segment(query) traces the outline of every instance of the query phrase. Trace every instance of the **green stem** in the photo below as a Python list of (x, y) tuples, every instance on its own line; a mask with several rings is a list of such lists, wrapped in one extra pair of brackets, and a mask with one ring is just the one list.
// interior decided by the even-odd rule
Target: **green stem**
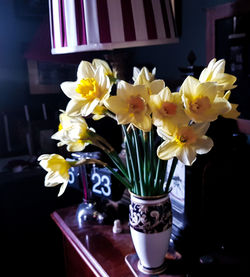
[(161, 165), (161, 161), (159, 158), (158, 160), (155, 173), (154, 184), (154, 190), (158, 189), (157, 188), (157, 185), (159, 181), (159, 174)]
[(107, 165), (106, 164), (106, 168), (107, 168), (111, 171), (114, 176), (115, 177), (124, 185), (125, 185), (126, 188), (130, 190), (131, 188), (131, 184), (117, 172), (111, 167)]
[(150, 153), (149, 152), (150, 156), (150, 161), (151, 159), (153, 163), (152, 165), (154, 168), (155, 169), (157, 165), (158, 159), (156, 152), (155, 146), (154, 143), (154, 129), (153, 126), (150, 132), (150, 138), (149, 136), (150, 144), (150, 148), (148, 149)]
[(162, 164), (160, 172), (160, 176), (159, 178), (161, 181), (160, 188), (159, 186), (160, 192), (160, 194), (164, 193), (164, 187), (166, 174), (167, 164), (168, 164), (168, 160), (162, 160)]
[(138, 168), (139, 180), (140, 188), (141, 192), (141, 196), (144, 196), (145, 194), (143, 179), (142, 174), (142, 165), (140, 157), (139, 145), (138, 141), (138, 137), (136, 133), (136, 131), (134, 127), (135, 126), (132, 126), (134, 142), (135, 142), (136, 156)]
[(122, 125), (123, 135), (124, 133), (125, 138), (126, 152), (126, 156), (130, 165), (128, 168), (128, 170), (132, 169), (132, 175), (130, 171), (130, 175), (134, 177), (130, 179), (133, 179), (133, 192), (137, 194), (139, 193), (138, 188), (138, 184), (136, 176), (136, 170), (132, 153), (132, 143), (130, 138), (127, 132), (126, 127), (127, 126)]
[(129, 179), (128, 175), (127, 170), (122, 161), (118, 155), (116, 151), (108, 152), (110, 151), (105, 151), (105, 152), (110, 158), (120, 171), (121, 171), (125, 178)]
[(147, 152), (148, 140), (148, 134), (140, 130), (140, 134), (141, 140), (143, 151), (143, 176), (145, 187), (146, 188), (148, 188), (148, 170)]
[(170, 171), (169, 173), (166, 187), (165, 192), (168, 192), (169, 190), (169, 189), (171, 182), (172, 178), (174, 174), (175, 169), (178, 162), (178, 159), (175, 157), (174, 157), (172, 162)]
[(151, 179), (153, 178), (155, 174), (154, 173), (156, 169), (155, 159), (154, 158), (153, 153), (155, 150), (153, 146), (154, 146), (153, 141), (153, 129), (151, 129), (151, 131), (149, 133), (149, 139), (147, 151), (148, 161), (147, 169), (148, 173), (148, 182), (149, 186), (151, 185), (153, 180)]
[(131, 176), (132, 169), (131, 165), (130, 160), (127, 154), (129, 151), (128, 152), (128, 147), (127, 143), (125, 143), (126, 157), (126, 162), (128, 177), (130, 182), (132, 182), (132, 174)]

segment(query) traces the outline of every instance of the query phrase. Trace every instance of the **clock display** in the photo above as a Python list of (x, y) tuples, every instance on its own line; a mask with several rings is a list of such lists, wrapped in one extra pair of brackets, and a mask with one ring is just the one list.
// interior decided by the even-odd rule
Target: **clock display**
[(91, 172), (92, 192), (97, 195), (100, 196), (106, 197), (107, 198), (111, 198), (112, 191), (111, 190), (111, 172), (105, 168), (103, 168), (93, 167), (91, 171)]

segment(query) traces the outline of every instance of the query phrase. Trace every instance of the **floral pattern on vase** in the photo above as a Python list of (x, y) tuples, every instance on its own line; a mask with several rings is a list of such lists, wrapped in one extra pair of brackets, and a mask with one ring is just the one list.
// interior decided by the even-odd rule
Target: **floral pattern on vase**
[(129, 218), (130, 226), (137, 231), (148, 234), (157, 233), (164, 231), (168, 229), (172, 226), (172, 214), (171, 203), (169, 198), (167, 198), (164, 204), (158, 205), (160, 204), (139, 204), (132, 201), (129, 207)]

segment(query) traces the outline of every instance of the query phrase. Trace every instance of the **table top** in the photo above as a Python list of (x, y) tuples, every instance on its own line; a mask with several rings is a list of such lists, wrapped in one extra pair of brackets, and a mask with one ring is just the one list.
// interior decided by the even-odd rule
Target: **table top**
[(77, 206), (67, 208), (64, 208), (56, 211), (51, 214), (52, 219), (55, 221), (59, 228), (91, 270), (99, 276), (117, 276), (117, 272), (119, 272), (119, 276), (123, 277), (133, 276), (124, 259), (127, 254), (135, 252), (134, 248), (131, 241), (128, 225), (123, 223), (123, 232), (119, 234), (114, 234), (112, 231), (112, 226), (95, 223), (82, 222), (81, 219), (77, 219)]
[[(134, 276), (131, 270), (125, 261), (125, 257), (130, 254), (134, 256), (135, 252), (132, 242), (128, 225), (126, 222), (122, 224), (123, 232), (118, 234), (113, 234), (111, 225), (106, 225), (90, 222), (82, 222), (81, 218), (78, 219), (77, 206), (72, 206), (74, 207), (63, 208), (52, 213), (51, 216), (54, 221), (68, 240), (91, 270), (95, 273), (96, 276), (109, 276), (130, 277)], [(173, 275), (177, 277), (186, 276), (184, 275)], [(166, 274), (161, 276), (174, 276)], [(136, 276), (144, 276), (144, 274), (140, 274)]]

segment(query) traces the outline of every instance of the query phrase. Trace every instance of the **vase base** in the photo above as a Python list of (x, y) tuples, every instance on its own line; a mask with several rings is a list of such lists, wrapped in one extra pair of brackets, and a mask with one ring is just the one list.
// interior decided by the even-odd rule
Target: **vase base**
[(159, 267), (155, 268), (147, 268), (142, 265), (140, 261), (139, 260), (137, 266), (139, 270), (139, 271), (145, 274), (149, 275), (153, 275), (160, 274), (164, 272), (166, 270), (167, 266), (166, 262), (162, 263), (164, 264)]

